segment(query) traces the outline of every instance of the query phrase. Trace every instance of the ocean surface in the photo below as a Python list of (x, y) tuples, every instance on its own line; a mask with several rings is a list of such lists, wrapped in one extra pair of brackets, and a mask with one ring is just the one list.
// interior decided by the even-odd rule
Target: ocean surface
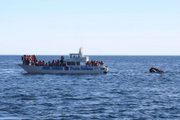
[[(102, 60), (109, 66), (110, 70), (109, 74), (95, 75), (55, 75), (43, 74), (37, 75), (28, 74), (16, 64), (21, 63), (21, 56), (0, 56), (0, 120), (9, 119), (15, 120), (32, 119), (45, 119), (80, 120), (180, 120), (180, 56), (91, 56), (93, 59)], [(153, 66), (161, 69), (166, 72), (162, 74), (157, 74), (149, 73), (149, 68)], [(48, 60), (57, 59), (61, 57), (57, 56), (38, 56), (38, 58)]]

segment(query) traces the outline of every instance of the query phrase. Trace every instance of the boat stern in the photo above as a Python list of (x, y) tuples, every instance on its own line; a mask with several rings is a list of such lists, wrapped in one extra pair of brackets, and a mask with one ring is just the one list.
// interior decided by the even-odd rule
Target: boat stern
[(104, 72), (105, 74), (109, 72), (109, 70), (108, 66), (103, 66), (101, 69), (103, 70), (103, 74)]

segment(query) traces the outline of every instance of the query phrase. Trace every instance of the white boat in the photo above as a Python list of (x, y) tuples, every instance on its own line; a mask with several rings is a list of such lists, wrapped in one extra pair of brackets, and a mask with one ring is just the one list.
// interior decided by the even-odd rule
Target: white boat
[(63, 58), (65, 57), (61, 57), (61, 60), (58, 60), (57, 65), (47, 64), (48, 63), (42, 65), (38, 65), (38, 64), (32, 62), (31, 60), (26, 63), (23, 60), (23, 64), (19, 64), (19, 66), (23, 68), (27, 73), (34, 74), (100, 74), (107, 73), (109, 72), (109, 68), (101, 61), (95, 61), (90, 60), (88, 56), (84, 56), (82, 53), (82, 49), (80, 47), (79, 53), (71, 54), (70, 53), (69, 58), (65, 59)]

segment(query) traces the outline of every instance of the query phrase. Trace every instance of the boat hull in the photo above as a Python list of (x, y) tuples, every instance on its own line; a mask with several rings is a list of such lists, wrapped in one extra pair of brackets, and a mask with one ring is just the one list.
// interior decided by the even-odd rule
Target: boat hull
[(68, 67), (60, 66), (34, 66), (19, 64), (20, 67), (24, 69), (27, 73), (34, 74), (100, 74), (107, 73), (109, 71), (107, 67), (103, 66), (77, 66), (79, 67), (75, 66), (77, 67), (72, 66)]

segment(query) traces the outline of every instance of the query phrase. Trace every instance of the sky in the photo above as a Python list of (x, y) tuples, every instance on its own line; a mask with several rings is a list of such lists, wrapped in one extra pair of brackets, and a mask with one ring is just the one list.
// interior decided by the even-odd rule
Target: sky
[(64, 55), (77, 52), (80, 47), (83, 47), (84, 53), (88, 55), (180, 55), (180, 0), (0, 0), (0, 54), (5, 55), (18, 55), (25, 54), (48, 55)]

